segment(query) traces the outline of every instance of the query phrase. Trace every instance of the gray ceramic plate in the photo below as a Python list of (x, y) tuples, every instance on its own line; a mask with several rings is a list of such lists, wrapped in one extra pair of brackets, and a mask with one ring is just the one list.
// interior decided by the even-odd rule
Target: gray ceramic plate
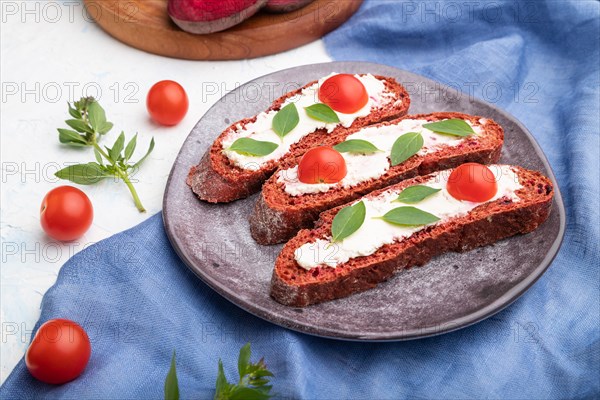
[[(169, 239), (183, 261), (207, 284), (230, 301), (253, 314), (272, 322), (294, 330), (321, 336), (354, 340), (403, 340), (424, 337), (447, 332), (473, 324), (494, 314), (511, 303), (528, 289), (547, 269), (558, 250), (564, 233), (565, 215), (563, 203), (551, 169), (541, 150), (527, 129), (513, 117), (499, 109), (423, 77), (388, 66), (357, 62), (337, 62), (297, 67), (266, 75), (244, 85), (223, 97), (199, 121), (186, 140), (173, 166), (164, 197), (164, 222)], [(247, 220), (257, 196), (223, 205), (211, 205), (197, 200), (185, 183), (189, 168), (197, 163), (219, 133), (233, 121), (252, 116), (267, 108), (273, 100), (284, 93), (332, 72), (371, 73), (394, 77), (409, 90), (412, 100), (410, 112), (458, 111), (493, 118), (505, 128), (505, 143), (501, 161), (541, 171), (555, 183), (555, 199), (549, 219), (535, 232), (505, 240), (493, 245), (462, 254), (452, 253), (436, 258), (423, 267), (404, 271), (375, 289), (346, 298), (300, 309), (283, 306), (268, 297), (273, 264), (281, 246), (259, 246), (250, 237)]]

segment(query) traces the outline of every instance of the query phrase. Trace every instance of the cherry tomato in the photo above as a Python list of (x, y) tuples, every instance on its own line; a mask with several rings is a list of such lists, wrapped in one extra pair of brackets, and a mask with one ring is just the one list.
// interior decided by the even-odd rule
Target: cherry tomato
[(54, 319), (46, 322), (40, 326), (26, 353), (25, 358), (26, 365), (30, 373), (37, 379), (43, 382), (53, 384), (62, 384), (77, 378), (84, 370), (89, 360), (91, 352), (91, 347), (89, 339), (83, 328), (75, 322), (65, 319)]
[(169, 80), (164, 80), (155, 84), (150, 90), (147, 97), (147, 109), (152, 119), (161, 125), (172, 126), (178, 124), (184, 117), (188, 111), (189, 103), (187, 95), (183, 87), (177, 82)]
[(351, 114), (356, 112), (365, 106), (368, 101), (368, 94), (366, 89), (362, 82), (354, 76), (349, 74), (339, 74), (331, 77), (324, 81), (319, 89), (318, 97), (320, 101), (328, 105), (334, 110), (342, 113)]
[(325, 146), (321, 146), (312, 149), (305, 153), (299, 162), (298, 171), (298, 178), (301, 182), (310, 184), (319, 183), (336, 183), (343, 179), (347, 173), (347, 169), (345, 160), (340, 153), (331, 147)]
[(459, 200), (465, 200), (473, 202), (484, 202), (489, 200), (496, 195), (498, 189), (495, 176), (489, 168), (483, 165), (476, 163), (465, 163), (454, 169), (450, 175), (448, 180), (447, 187), (448, 192), (455, 198)]
[(60, 186), (47, 193), (43, 200), (40, 211), (40, 218), (42, 227), (46, 234), (56, 240), (63, 241), (69, 241), (74, 240), (80, 237), (88, 230), (92, 223), (93, 219), (93, 208), (91, 202), (85, 193), (75, 187), (67, 186)]

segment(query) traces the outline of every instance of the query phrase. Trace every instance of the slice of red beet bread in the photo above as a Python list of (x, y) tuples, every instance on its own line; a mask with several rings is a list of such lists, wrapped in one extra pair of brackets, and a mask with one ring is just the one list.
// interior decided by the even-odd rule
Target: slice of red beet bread
[[(270, 177), (279, 165), (290, 162), (314, 146), (335, 144), (342, 138), (347, 136), (346, 131), (380, 122), (394, 119), (406, 114), (410, 105), (409, 93), (393, 78), (374, 75), (376, 78), (384, 81), (386, 90), (394, 95), (384, 107), (371, 109), (371, 113), (364, 117), (357, 118), (349, 128), (339, 126), (329, 134), (325, 129), (320, 129), (306, 136), (296, 143), (292, 145), (290, 151), (281, 158), (267, 163), (259, 170), (245, 170), (234, 165), (222, 151), (222, 141), (239, 124), (243, 127), (256, 121), (256, 116), (236, 122), (223, 131), (204, 155), (198, 165), (191, 168), (187, 178), (187, 183), (199, 199), (213, 203), (229, 202), (246, 197), (259, 191), (264, 181)], [(305, 88), (314, 84), (318, 81), (314, 81), (297, 90), (289, 93), (275, 101), (267, 111), (279, 110), (285, 100), (298, 94)]]
[[(334, 268), (322, 266), (307, 270), (300, 267), (295, 260), (294, 251), (302, 245), (330, 235), (332, 220), (342, 206), (322, 213), (314, 230), (302, 230), (286, 244), (276, 260), (271, 285), (271, 296), (277, 301), (285, 305), (300, 307), (348, 296), (354, 293), (370, 289), (387, 280), (400, 270), (414, 266), (422, 266), (433, 257), (450, 251), (463, 252), (518, 234), (530, 233), (546, 220), (550, 212), (553, 195), (553, 184), (540, 173), (519, 167), (512, 167), (523, 187), (515, 192), (519, 199), (516, 203), (505, 197), (480, 205), (464, 215), (425, 228), (400, 241), (380, 247), (373, 255), (354, 258)], [(371, 198), (391, 189), (401, 189), (428, 181), (428, 176), (420, 176), (372, 193), (364, 197)]]
[[(493, 120), (461, 113), (449, 112), (439, 112), (430, 114), (408, 115), (401, 118), (377, 125), (392, 125), (404, 119), (424, 119), (432, 122), (447, 119), (459, 118), (481, 126), (485, 130), (482, 135), (468, 137), (460, 144), (456, 146), (443, 145), (435, 152), (424, 155), (415, 155), (404, 162), (391, 168), (380, 178), (370, 180), (348, 188), (340, 187), (321, 193), (315, 193), (293, 196), (284, 191), (284, 182), (278, 182), (277, 172), (263, 185), (262, 192), (249, 219), (252, 237), (260, 244), (267, 245), (285, 242), (303, 228), (310, 228), (321, 212), (353, 200), (373, 191), (415, 176), (428, 174), (435, 171), (452, 168), (466, 162), (474, 162), (488, 164), (497, 162), (500, 156), (503, 143), (503, 128)], [(361, 128), (345, 131), (339, 138), (340, 143), (347, 137)], [(293, 165), (281, 165), (280, 170), (285, 170)], [(480, 124), (481, 119), (486, 124)]]

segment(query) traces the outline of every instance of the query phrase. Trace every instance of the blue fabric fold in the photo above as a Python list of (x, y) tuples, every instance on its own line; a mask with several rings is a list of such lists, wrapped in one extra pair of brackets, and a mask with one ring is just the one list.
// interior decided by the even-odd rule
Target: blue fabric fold
[(46, 385), (30, 377), (22, 360), (0, 389), (2, 399), (23, 398), (161, 398), (172, 351), (176, 349), (181, 398), (212, 398), (219, 357), (223, 359), (227, 377), (235, 381), (238, 350), (250, 340), (255, 360), (263, 356), (274, 374), (274, 390), (280, 398), (327, 399), (466, 398), (596, 398), (600, 396), (599, 150), (600, 92), (599, 3), (590, 1), (488, 2), (420, 2), (366, 1), (350, 21), (324, 39), (333, 59), (373, 61), (397, 66), (454, 86), (499, 105), (520, 119), (532, 132), (550, 159), (567, 207), (567, 231), (562, 248), (549, 270), (529, 291), (507, 309), (474, 326), (434, 338), (395, 343), (350, 343), (318, 338), (286, 330), (248, 314), (220, 297), (191, 273), (173, 251), (165, 235), (160, 213), (134, 228), (103, 241), (74, 256), (62, 268), (55, 284), (43, 298), (40, 322), (60, 317), (78, 321), (90, 333), (93, 357), (81, 378), (61, 386)]

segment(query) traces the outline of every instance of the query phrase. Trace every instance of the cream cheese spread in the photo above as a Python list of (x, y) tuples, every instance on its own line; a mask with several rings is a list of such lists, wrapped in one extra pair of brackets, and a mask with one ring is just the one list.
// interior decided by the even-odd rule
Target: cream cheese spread
[[(422, 126), (430, 121), (413, 119), (405, 119), (394, 125), (376, 126), (366, 127), (348, 136), (345, 140), (360, 139), (368, 141), (383, 151), (370, 154), (341, 153), (346, 163), (347, 174), (341, 181), (332, 184), (324, 183), (313, 184), (300, 182), (298, 178), (298, 166), (278, 172), (278, 182), (283, 183), (285, 192), (292, 196), (297, 196), (310, 193), (327, 192), (333, 188), (340, 187), (346, 188), (355, 186), (363, 182), (381, 177), (392, 167), (389, 159), (394, 142), (402, 135), (409, 132), (420, 132), (424, 141), (423, 148), (416, 154), (423, 155), (437, 151), (441, 145), (456, 146), (466, 138), (454, 136), (438, 134)], [(483, 132), (482, 125), (473, 124), (469, 121), (465, 121), (471, 126), (477, 136)]]
[[(295, 250), (295, 260), (302, 268), (309, 270), (318, 266), (334, 267), (356, 257), (369, 256), (385, 245), (397, 242), (424, 228), (426, 226), (398, 226), (372, 217), (380, 217), (396, 207), (409, 206), (398, 202), (393, 202), (402, 190), (389, 190), (374, 198), (363, 199), (366, 209), (366, 215), (363, 225), (355, 232), (341, 241), (332, 243), (330, 237), (319, 238), (314, 242), (305, 244)], [(450, 219), (465, 215), (470, 211), (483, 203), (464, 201), (457, 200), (448, 193), (446, 186), (449, 175), (448, 171), (437, 172), (430, 180), (421, 184), (442, 190), (418, 203), (410, 205), (436, 216), (441, 219), (432, 225), (442, 223)], [(514, 202), (519, 202), (519, 197), (514, 193), (522, 187), (516, 174), (510, 166), (500, 165), (489, 166), (495, 176), (498, 187), (497, 193), (488, 203), (506, 196)]]
[[(298, 142), (304, 137), (324, 127), (330, 134), (337, 126), (350, 127), (357, 118), (369, 115), (373, 107), (379, 108), (394, 100), (395, 96), (393, 92), (387, 91), (383, 80), (378, 79), (371, 74), (359, 75), (353, 75), (363, 83), (369, 96), (367, 104), (355, 113), (349, 114), (336, 112), (340, 123), (328, 123), (311, 118), (306, 113), (305, 108), (314, 104), (319, 103), (318, 92), (320, 85), (328, 78), (337, 74), (334, 73), (321, 79), (316, 83), (303, 89), (300, 94), (286, 99), (281, 108), (291, 103), (295, 103), (299, 116), (299, 121), (296, 127), (281, 139), (272, 129), (272, 123), (277, 111), (263, 112), (257, 115), (256, 121), (248, 124), (243, 128), (239, 123), (234, 131), (225, 137), (222, 144), (225, 155), (239, 168), (250, 170), (259, 170), (267, 162), (278, 159), (285, 155), (293, 144)], [(267, 141), (280, 145), (271, 153), (264, 156), (250, 156), (227, 150), (238, 138), (251, 138), (258, 141)]]

